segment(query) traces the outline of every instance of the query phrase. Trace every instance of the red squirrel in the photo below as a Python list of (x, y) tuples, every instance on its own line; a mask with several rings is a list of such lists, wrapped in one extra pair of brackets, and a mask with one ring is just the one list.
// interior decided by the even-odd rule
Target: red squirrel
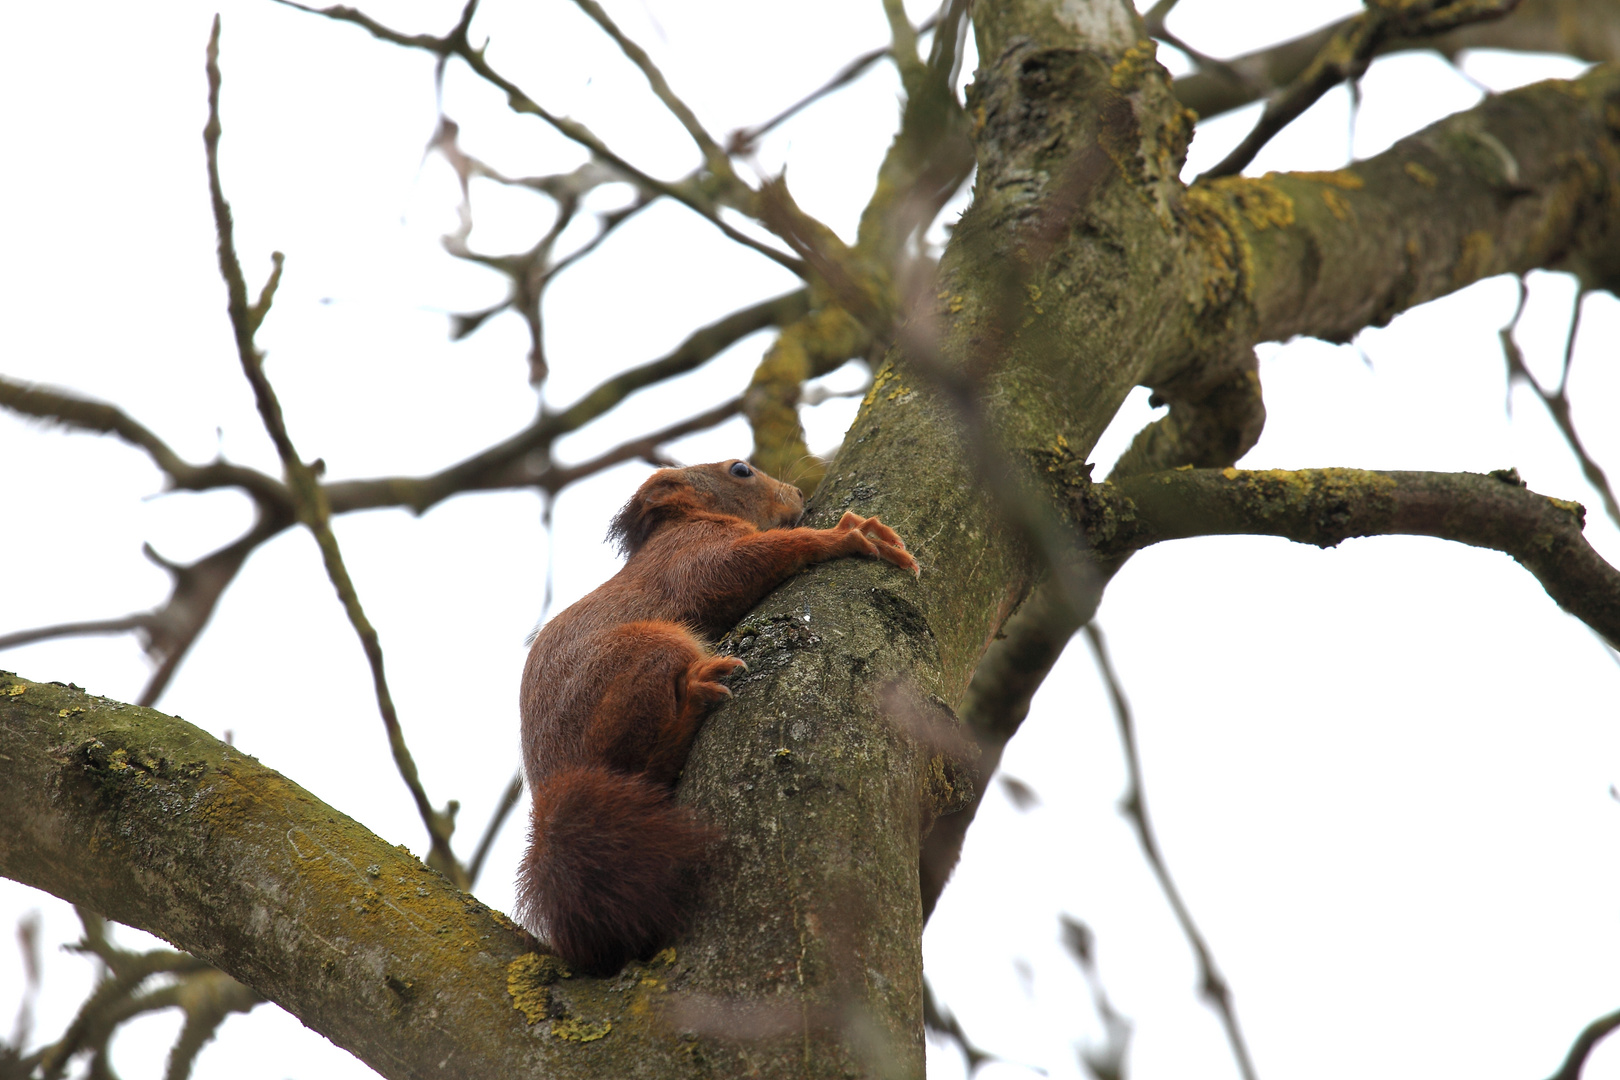
[(608, 535), (628, 558), (615, 576), (547, 623), (532, 643), (521, 687), (522, 753), (532, 803), (529, 845), (518, 870), (516, 917), (574, 968), (591, 974), (612, 974), (632, 958), (647, 959), (683, 928), (694, 896), (695, 873), (719, 833), (672, 797), (700, 723), (730, 691), (718, 680), (746, 666), (741, 659), (713, 655), (708, 646), (781, 582), (813, 563), (854, 555), (878, 558), (917, 574), (918, 565), (897, 534), (877, 519), (846, 513), (833, 529), (795, 527), (803, 512), (803, 494), (740, 460), (656, 471), (613, 519)]

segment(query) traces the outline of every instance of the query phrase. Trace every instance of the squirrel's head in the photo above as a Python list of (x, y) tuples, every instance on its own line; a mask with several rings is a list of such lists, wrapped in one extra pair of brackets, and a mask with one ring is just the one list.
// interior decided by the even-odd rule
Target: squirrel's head
[(740, 458), (727, 461), (656, 471), (639, 489), (613, 519), (607, 536), (626, 556), (633, 555), (662, 525), (698, 514), (722, 515), (742, 519), (763, 530), (795, 525), (803, 515), (803, 495), (795, 486), (776, 480)]

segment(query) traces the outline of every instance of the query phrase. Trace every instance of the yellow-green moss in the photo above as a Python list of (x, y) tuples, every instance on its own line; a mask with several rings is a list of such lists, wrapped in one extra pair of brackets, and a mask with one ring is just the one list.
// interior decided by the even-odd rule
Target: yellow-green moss
[(1403, 167), (1404, 172), (1417, 183), (1427, 188), (1433, 189), (1438, 185), (1438, 179), (1434, 173), (1417, 162), (1407, 162)]
[(1196, 185), (1185, 192), (1183, 203), (1183, 220), (1189, 242), (1202, 252), (1205, 271), (1201, 277), (1202, 295), (1192, 298), (1195, 310), (1201, 312), (1223, 308), (1240, 294), (1247, 299), (1252, 289), (1253, 275), (1253, 255), (1235, 209), (1229, 201), (1200, 185)]
[(1156, 65), (1156, 42), (1150, 39), (1141, 39), (1128, 49), (1110, 70), (1110, 85), (1113, 89), (1127, 93), (1137, 88)]
[(559, 1038), (581, 1043), (592, 1042), (606, 1037), (612, 1031), (612, 1022), (605, 1020), (599, 1023), (592, 1023), (571, 1018), (554, 1021), (551, 1034)]
[(1474, 230), (1464, 237), (1456, 262), (1453, 267), (1453, 281), (1459, 285), (1467, 284), (1488, 275), (1494, 252), (1494, 241), (1490, 233), (1483, 230)]
[(1348, 169), (1330, 171), (1304, 171), (1287, 174), (1299, 179), (1310, 181), (1348, 190), (1358, 190), (1365, 187), (1365, 179)]
[(561, 978), (570, 976), (569, 969), (555, 956), (531, 952), (520, 956), (507, 965), (507, 993), (512, 998), (514, 1009), (524, 1015), (528, 1024), (532, 1025), (545, 1018), (550, 1006), (550, 986)]
[(877, 399), (879, 394), (887, 384), (898, 378), (892, 362), (886, 362), (882, 368), (875, 374), (872, 385), (863, 399), (858, 413), (864, 414)]
[(1271, 509), (1299, 510), (1314, 500), (1325, 498), (1354, 502), (1363, 496), (1388, 491), (1396, 487), (1398, 482), (1386, 475), (1366, 470), (1343, 468), (1296, 470), (1244, 470), (1228, 467), (1222, 470), (1222, 476), (1228, 480), (1242, 483), (1253, 489), (1263, 500), (1259, 508), (1264, 513)]
[(1349, 221), (1354, 215), (1354, 210), (1349, 200), (1331, 188), (1324, 188), (1321, 192), (1322, 199), (1330, 212), (1339, 221)]
[(1276, 186), (1275, 180), (1279, 174), (1272, 173), (1260, 178), (1240, 176), (1221, 177), (1209, 182), (1207, 188), (1229, 200), (1255, 230), (1259, 231), (1274, 226), (1281, 228), (1292, 225), (1295, 220), (1295, 208), (1292, 198)]

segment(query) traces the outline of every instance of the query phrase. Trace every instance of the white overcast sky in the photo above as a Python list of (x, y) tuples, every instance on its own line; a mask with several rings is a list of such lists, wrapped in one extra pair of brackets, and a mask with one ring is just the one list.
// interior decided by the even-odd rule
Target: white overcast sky
[[(1149, 797), (1168, 859), (1228, 978), (1261, 1076), (1530, 1079), (1551, 1074), (1581, 1026), (1620, 1003), (1620, 665), (1506, 556), (1423, 539), (1363, 539), (1326, 552), (1268, 539), (1230, 537), (1154, 548), (1130, 562), (1099, 613), (1137, 716)], [(286, 277), (261, 338), (298, 447), (338, 478), (435, 470), (526, 424), (535, 412), (520, 321), (504, 315), (461, 344), (446, 341), (447, 314), (497, 301), (502, 281), (441, 252), (456, 200), (448, 168), (422, 155), (436, 119), (431, 60), (262, 0), (91, 3), (8, 10), (9, 151), (0, 174), (7, 235), (0, 271), (0, 374), (77, 389), (122, 406), (193, 461), (215, 455), (278, 471), (230, 346), (205, 189), (203, 49), (214, 10), (223, 11), (224, 175), (250, 280), (263, 278), (271, 249), (287, 252)], [(1101, 1038), (1091, 997), (1057, 942), (1060, 911), (1094, 927), (1106, 990), (1134, 1026), (1129, 1069), (1138, 1080), (1236, 1075), (1218, 1025), (1196, 998), (1192, 958), (1115, 808), (1124, 777), (1113, 721), (1085, 648), (1077, 645), (1054, 672), (1003, 765), (1042, 799), (1022, 813), (993, 785), (923, 946), (934, 989), (980, 1043), (1007, 1058), (985, 1077), (1080, 1076), (1076, 1050)], [(516, 766), (517, 678), (552, 561), (559, 608), (614, 571), (604, 522), (647, 469), (628, 465), (573, 488), (558, 501), (550, 539), (531, 494), (463, 496), (418, 519), (394, 510), (341, 519), (337, 533), (384, 648), (405, 728), (433, 800), (461, 799), (465, 848)], [(1336, 346), (1310, 340), (1260, 346), (1269, 423), (1245, 464), (1486, 471), (1516, 465), (1534, 490), (1586, 502), (1591, 542), (1620, 561), (1620, 538), (1534, 398), (1508, 394), (1495, 331), (1512, 315), (1515, 283), (1495, 278)], [(389, 839), (423, 849), (422, 828), (389, 762), (364, 663), (305, 534), (289, 531), (255, 554), (159, 706), (236, 743)], [(156, 497), (161, 477), (142, 455), (114, 441), (48, 431), (0, 413), (6, 588), (0, 630), (128, 613), (160, 602), (167, 583), (139, 546), (188, 561), (235, 537), (251, 516), (236, 492)], [(564, 405), (610, 373), (664, 352), (694, 326), (793, 284), (783, 270), (728, 244), (687, 211), (660, 205), (558, 280), (548, 304), (549, 403)], [(609, 6), (714, 132), (759, 122), (886, 37), (879, 0), (828, 0), (813, 7), (727, 0), (618, 0)], [(647, 171), (676, 177), (696, 161), (690, 145), (617, 52), (566, 0), (486, 4), (490, 59), (551, 109), (578, 117)], [(1380, 60), (1364, 79), (1359, 112), (1340, 88), (1263, 152), (1251, 170), (1339, 167), (1496, 90), (1581, 69), (1560, 58), (1473, 54), (1458, 72), (1430, 55)], [(849, 235), (897, 116), (898, 79), (883, 66), (766, 139), (756, 167), (787, 174), (799, 203)], [(194, 1075), (264, 1080), (363, 1077), (369, 1070), (271, 1005), (229, 1020)], [(565, 171), (582, 153), (452, 65), (443, 98), (469, 149), (510, 174)], [(1233, 56), (1356, 10), (1351, 0), (1183, 1), (1170, 25), (1198, 49)], [(557, 448), (574, 461), (743, 387), (766, 341), (755, 335), (674, 387), (643, 394)], [(1572, 382), (1577, 421), (1598, 459), (1620, 473), (1620, 304), (1588, 297)], [(50, 643), (0, 654), (0, 667), (132, 700), (149, 672), (135, 641), (120, 637)], [(0, 881), (0, 925), (40, 911), (48, 960), (34, 1038), (57, 1036), (94, 977), (89, 962), (56, 950), (78, 932), (67, 904)], [(473, 244), (488, 252), (526, 249), (549, 218), (545, 201), (481, 184)], [(1521, 338), (1536, 372), (1555, 376), (1574, 296), (1571, 279), (1535, 274)], [(128, 1080), (159, 1077), (179, 1019), (159, 1015), (119, 1036), (114, 1063)], [(1188, 175), (1220, 158), (1254, 120), (1253, 108), (1200, 126)], [(380, 0), (365, 10), (409, 30), (447, 29), (457, 5)], [(747, 454), (748, 430), (739, 420), (670, 448), (689, 462)], [(507, 910), (522, 828), (501, 838), (477, 894)], [(1152, 412), (1139, 390), (1093, 455), (1103, 471)], [(855, 407), (841, 398), (805, 412), (813, 448), (833, 448)], [(23, 991), (19, 954), (0, 944), (0, 1032)], [(930, 1046), (931, 1077), (963, 1075), (954, 1049)], [(1586, 1076), (1620, 1078), (1620, 1045), (1595, 1054)], [(828, 381), (852, 389), (864, 376), (853, 364)]]

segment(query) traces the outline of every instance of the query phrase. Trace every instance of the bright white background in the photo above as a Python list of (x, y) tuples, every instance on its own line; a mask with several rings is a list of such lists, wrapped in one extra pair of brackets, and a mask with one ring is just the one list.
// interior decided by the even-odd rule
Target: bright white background
[[(1148, 550), (1112, 586), (1100, 615), (1137, 714), (1148, 791), (1167, 857), (1230, 980), (1261, 1076), (1534, 1078), (1550, 1074), (1583, 1024), (1620, 1004), (1619, 665), (1505, 556), (1423, 539), (1354, 540), (1328, 553), (1267, 539), (1213, 539)], [(497, 301), (502, 281), (444, 256), (436, 238), (454, 225), (455, 186), (443, 162), (422, 157), (436, 120), (430, 59), (261, 0), (223, 0), (224, 175), (250, 280), (263, 280), (272, 248), (289, 255), (283, 287), (261, 338), (298, 447), (340, 477), (433, 471), (530, 420), (522, 325), (510, 314), (451, 346), (445, 314)], [(277, 472), (230, 345), (205, 189), (203, 49), (215, 4), (13, 5), (0, 87), (12, 105), (0, 182), (6, 241), (0, 276), (0, 372), (115, 401), (192, 460), (226, 457)], [(1101, 1029), (1079, 973), (1057, 945), (1059, 911), (1093, 926), (1106, 990), (1135, 1026), (1128, 1067), (1137, 1078), (1235, 1075), (1219, 1026), (1195, 998), (1193, 961), (1114, 806), (1124, 781), (1114, 724), (1085, 648), (1077, 644), (1052, 676), (1004, 763), (1042, 802), (1021, 814), (994, 785), (923, 944), (935, 991), (979, 1042), (1009, 1059), (1069, 1078)], [(466, 851), (517, 763), (515, 685), (551, 559), (561, 607), (613, 571), (604, 521), (646, 469), (627, 465), (564, 494), (549, 538), (531, 494), (463, 496), (417, 519), (397, 510), (342, 518), (337, 533), (382, 642), (405, 728), (434, 802), (460, 798)], [(1246, 466), (1486, 470), (1516, 465), (1534, 489), (1587, 503), (1591, 541), (1619, 561), (1620, 541), (1535, 399), (1507, 392), (1495, 331), (1512, 315), (1514, 283), (1497, 278), (1336, 347), (1310, 340), (1261, 347), (1269, 426)], [(289, 531), (254, 555), (159, 705), (235, 742), (388, 838), (422, 849), (422, 829), (388, 758), (364, 663), (306, 535)], [(112, 440), (52, 432), (0, 412), (2, 631), (126, 613), (161, 602), (168, 582), (138, 549), (188, 561), (237, 536), (250, 519), (240, 494), (166, 495), (145, 456)], [(660, 354), (696, 325), (792, 285), (782, 270), (728, 244), (687, 211), (660, 205), (558, 280), (547, 306), (551, 405), (565, 405), (609, 373)], [(621, 0), (610, 7), (716, 133), (767, 118), (886, 35), (877, 0), (800, 5)], [(616, 51), (566, 0), (490, 3), (474, 33), (491, 35), (490, 59), (551, 109), (580, 118), (646, 170), (677, 177), (696, 161), (688, 142)], [(787, 173), (800, 203), (849, 235), (897, 116), (897, 78), (882, 66), (764, 141), (758, 169)], [(1495, 89), (1580, 70), (1564, 59), (1478, 54), (1456, 71), (1425, 55), (1379, 61), (1365, 79), (1352, 150), (1361, 157)], [(271, 1005), (229, 1020), (196, 1067), (201, 1078), (359, 1077), (370, 1071)], [(451, 66), (444, 99), (470, 150), (510, 173), (564, 172), (583, 155)], [(1203, 51), (1231, 56), (1354, 11), (1351, 0), (1231, 3), (1185, 0), (1170, 25)], [(1572, 381), (1577, 421), (1597, 458), (1620, 472), (1620, 304), (1589, 297)], [(558, 448), (571, 461), (741, 389), (766, 343), (753, 336), (674, 389), (644, 394)], [(58, 1036), (94, 977), (91, 963), (56, 951), (79, 932), (70, 908), (49, 896), (0, 881), (0, 925), (41, 911), (47, 962), (34, 1039)], [(129, 700), (149, 670), (128, 636), (44, 644), (0, 655), (4, 667)], [(1352, 155), (1350, 96), (1341, 88), (1271, 145), (1251, 169), (1338, 167)], [(1574, 289), (1567, 277), (1536, 274), (1522, 338), (1534, 369), (1555, 376)], [(475, 246), (520, 251), (549, 220), (545, 201), (480, 185)], [(134, 1024), (115, 1042), (115, 1065), (130, 1080), (160, 1076), (177, 1016)], [(366, 9), (400, 28), (439, 31), (454, 23), (453, 4), (379, 2)], [(1200, 127), (1189, 175), (1219, 159), (1255, 118), (1254, 108)], [(476, 891), (506, 909), (522, 828), (507, 828)], [(747, 453), (741, 421), (671, 447), (690, 462)], [(844, 398), (805, 412), (813, 447), (834, 447), (855, 406)], [(1139, 391), (1094, 456), (1104, 470), (1151, 412)], [(22, 997), (20, 956), (0, 947), (0, 1031)], [(943, 1044), (929, 1050), (932, 1077), (961, 1076), (960, 1056)], [(1620, 1078), (1620, 1045), (1596, 1053), (1587, 1076)], [(851, 365), (830, 382), (852, 389), (863, 375)], [(1002, 1063), (987, 1078), (1034, 1075)]]

